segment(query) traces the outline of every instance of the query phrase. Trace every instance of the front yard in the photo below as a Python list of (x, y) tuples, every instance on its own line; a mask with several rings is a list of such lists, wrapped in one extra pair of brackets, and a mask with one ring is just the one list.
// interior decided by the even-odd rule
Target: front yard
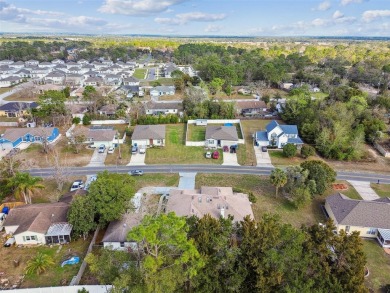
[(146, 164), (221, 164), (223, 160), (222, 155), (222, 151), (219, 151), (220, 153), (219, 159), (206, 159), (205, 156), (206, 151), (203, 147), (199, 147), (185, 146), (185, 134), (186, 124), (176, 124), (174, 125), (166, 125), (166, 143), (164, 147), (158, 147), (148, 148), (146, 152), (146, 156), (145, 161)]
[(390, 184), (383, 184), (371, 183), (371, 188), (379, 195), (377, 196), (384, 197), (390, 197)]

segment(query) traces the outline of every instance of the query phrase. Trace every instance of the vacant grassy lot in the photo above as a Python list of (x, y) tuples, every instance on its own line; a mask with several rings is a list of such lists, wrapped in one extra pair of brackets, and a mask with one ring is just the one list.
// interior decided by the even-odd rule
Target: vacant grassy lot
[(390, 197), (390, 184), (381, 184), (371, 183), (371, 188), (373, 188), (376, 193), (381, 197)]
[(179, 180), (179, 175), (178, 173), (166, 174), (159, 173), (151, 174), (147, 174), (147, 173), (142, 176), (134, 176), (134, 178), (136, 185), (136, 190), (137, 190), (144, 187), (151, 186), (178, 186)]
[[(61, 262), (72, 256), (78, 256), (83, 259), (88, 246), (91, 239), (87, 239), (86, 241), (78, 240), (62, 246), (63, 247), (57, 246), (50, 247), (46, 246), (32, 247), (25, 247), (19, 248), (14, 246), (8, 248), (0, 247), (1, 267), (0, 271), (4, 273), (1, 277), (2, 279), (7, 278), (10, 282), (11, 286), (16, 283), (19, 277), (23, 275), (28, 261), (39, 252), (40, 252), (50, 255), (53, 259), (55, 264), (40, 275), (27, 275), (21, 286), (22, 288), (37, 287), (44, 287), (53, 286), (68, 285), (74, 275), (76, 275), (81, 263), (76, 265), (67, 265), (61, 268)], [(14, 267), (14, 260), (19, 260), (19, 266)]]
[(272, 164), (277, 167), (279, 166), (286, 167), (284, 166), (298, 165), (305, 161), (305, 159), (304, 159), (297, 154), (295, 157), (290, 158), (286, 158), (281, 150), (270, 150), (268, 151), (271, 159)]
[(212, 159), (206, 159), (205, 156), (206, 150), (202, 147), (195, 147), (185, 146), (185, 124), (177, 124), (173, 125), (166, 125), (166, 143), (165, 147), (160, 148), (149, 148), (146, 152), (145, 164), (197, 164), (221, 164), (223, 160), (222, 157), (222, 152), (220, 151), (219, 159), (216, 160)]
[(138, 68), (136, 69), (135, 70), (133, 76), (134, 77), (138, 79), (145, 79), (146, 73), (147, 73), (147, 69)]
[(370, 288), (376, 292), (380, 292), (380, 288), (385, 285), (390, 283), (390, 255), (387, 255), (384, 251), (379, 245), (377, 241), (371, 240), (363, 240), (364, 251), (366, 255), (367, 259), (367, 266), (370, 272), (370, 274), (366, 280), (366, 285)]
[(321, 209), (321, 205), (324, 201), (325, 195), (314, 199), (310, 204), (300, 209), (293, 207), (290, 202), (280, 196), (276, 199), (275, 194), (275, 188), (271, 185), (267, 176), (243, 175), (211, 174), (198, 174), (196, 177), (196, 187), (205, 186), (233, 186), (253, 193), (257, 197), (257, 202), (252, 205), (253, 212), (256, 220), (258, 220), (266, 213), (275, 213), (280, 215), (282, 222), (291, 224), (296, 227), (300, 227), (302, 224), (309, 225), (325, 221), (325, 217)]
[(190, 141), (203, 141), (205, 140), (206, 126), (197, 126), (194, 124), (188, 124), (187, 129), (188, 133), (187, 136), (187, 140)]
[(174, 85), (173, 79), (171, 78), (158, 78), (158, 79), (151, 81), (143, 81), (139, 84), (142, 86), (151, 86), (157, 82), (158, 82), (163, 85), (169, 86)]

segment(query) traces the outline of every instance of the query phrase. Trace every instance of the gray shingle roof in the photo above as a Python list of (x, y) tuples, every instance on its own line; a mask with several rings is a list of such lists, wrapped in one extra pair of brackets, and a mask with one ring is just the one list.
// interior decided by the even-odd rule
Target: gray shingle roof
[(135, 128), (132, 136), (132, 140), (145, 139), (165, 139), (165, 132), (166, 128), (165, 125), (137, 125)]
[(172, 102), (164, 103), (150, 102), (146, 104), (146, 108), (148, 109), (161, 110), (175, 109), (182, 110), (183, 108), (182, 103), (180, 102)]
[(388, 229), (390, 229), (390, 202), (377, 201), (355, 200), (349, 198), (342, 194), (338, 193), (327, 198), (326, 200), (338, 223), (342, 225)]
[(205, 137), (207, 139), (228, 140), (234, 141), (238, 141), (238, 137), (236, 127), (232, 126), (225, 126), (209, 125), (208, 127), (207, 125)]

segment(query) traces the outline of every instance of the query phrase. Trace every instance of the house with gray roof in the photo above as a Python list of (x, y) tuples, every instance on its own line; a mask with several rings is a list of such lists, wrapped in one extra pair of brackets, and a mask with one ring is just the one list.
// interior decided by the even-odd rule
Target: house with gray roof
[(390, 198), (382, 198), (370, 201), (366, 200), (354, 200), (340, 193), (337, 193), (326, 198), (325, 205), (325, 209), (328, 215), (333, 221), (336, 227), (337, 231), (343, 230), (348, 233), (351, 233), (355, 231), (359, 232), (361, 237), (376, 239), (382, 247), (390, 248)]
[(237, 145), (239, 140), (236, 127), (234, 125), (230, 126), (210, 125), (209, 124), (206, 128), (205, 139), (205, 146), (208, 147), (213, 148), (217, 148), (227, 146)]
[(262, 146), (275, 146), (278, 148), (283, 148), (284, 145), (288, 144), (292, 144), (297, 145), (299, 148), (303, 143), (298, 134), (298, 129), (296, 125), (285, 125), (279, 124), (276, 120), (272, 120), (271, 122), (267, 124), (265, 131), (257, 131), (254, 136), (255, 141), (257, 145)]
[(173, 86), (156, 86), (150, 90), (150, 96), (153, 97), (157, 97), (165, 95), (174, 95), (175, 93), (175, 87)]
[(9, 102), (0, 106), (0, 116), (13, 117), (19, 117), (24, 115), (28, 113), (30, 109), (38, 108), (38, 104), (34, 102), (30, 103), (24, 102)]
[(171, 114), (176, 115), (181, 113), (182, 115), (183, 107), (183, 106), (181, 102), (152, 102), (152, 101), (145, 104), (145, 114), (148, 115), (161, 115), (159, 114), (166, 115)]
[(138, 144), (136, 145), (140, 146), (164, 146), (165, 144), (165, 139), (166, 129), (165, 125), (137, 125), (134, 130), (133, 134), (132, 135), (132, 145)]

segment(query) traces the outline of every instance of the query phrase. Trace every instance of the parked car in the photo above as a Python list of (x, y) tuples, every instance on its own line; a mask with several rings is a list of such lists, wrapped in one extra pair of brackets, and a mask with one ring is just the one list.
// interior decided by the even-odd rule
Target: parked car
[(71, 192), (79, 189), (84, 188), (84, 184), (82, 180), (78, 180), (74, 181), (70, 189)]
[(219, 159), (219, 152), (218, 151), (214, 151), (212, 155), (212, 158), (215, 159)]
[(230, 153), (236, 153), (238, 148), (238, 145), (234, 145), (230, 146)]
[(97, 175), (92, 175), (92, 176), (88, 178), (85, 184), (84, 190), (88, 190), (90, 186), (90, 185), (92, 182), (97, 180)]
[(14, 243), (15, 245), (15, 239), (16, 238), (12, 237), (10, 238), (4, 243), (4, 247), (9, 247), (13, 245)]
[(138, 147), (136, 146), (132, 146), (131, 152), (132, 154), (136, 154), (138, 151)]
[(139, 153), (141, 154), (145, 154), (146, 152), (146, 148), (143, 146), (142, 145), (139, 149)]
[(266, 146), (262, 146), (261, 148), (262, 152), (267, 152), (267, 147)]
[(108, 149), (107, 153), (110, 154), (114, 153), (115, 148), (112, 146), (111, 145)]
[(212, 155), (211, 152), (206, 152), (205, 156), (207, 159), (211, 159)]
[(99, 146), (98, 153), (104, 153), (106, 148), (107, 147), (103, 144), (102, 144)]
[(229, 152), (229, 147), (225, 145), (224, 147), (223, 145), (223, 152)]
[(129, 173), (130, 175), (135, 176), (141, 176), (143, 175), (143, 171), (139, 170), (131, 170)]

